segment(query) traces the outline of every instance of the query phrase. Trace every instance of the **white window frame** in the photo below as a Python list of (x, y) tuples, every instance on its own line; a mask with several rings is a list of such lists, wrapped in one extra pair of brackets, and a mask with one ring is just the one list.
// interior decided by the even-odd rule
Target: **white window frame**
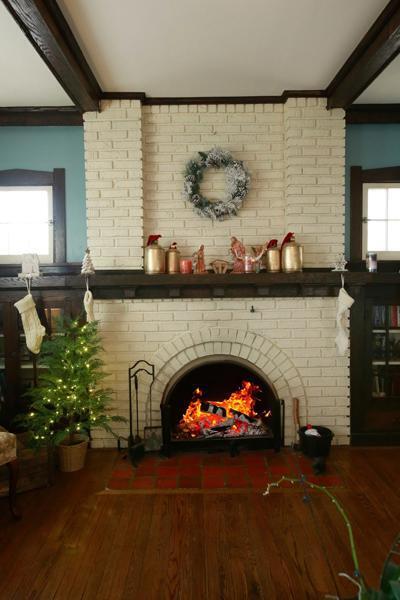
[[(48, 212), (49, 216), (48, 227), (48, 233), (49, 253), (46, 255), (39, 255), (39, 259), (41, 263), (54, 263), (54, 218), (53, 195), (53, 186), (17, 186), (5, 186), (0, 186), (0, 191), (46, 191), (48, 195)], [(10, 255), (0, 254), (0, 264), (20, 264), (22, 259), (22, 254), (18, 255)]]
[[(388, 189), (395, 188), (400, 189), (400, 183), (363, 183), (362, 229), (362, 245), (363, 257), (365, 258), (366, 254), (368, 251), (367, 247), (368, 235), (368, 193), (369, 189), (375, 189), (379, 188)], [(377, 251), (378, 260), (400, 260), (400, 251)], [(395, 219), (386, 219), (386, 222), (395, 221)], [(379, 221), (379, 219), (370, 219), (374, 221)], [(400, 218), (399, 220), (398, 219), (400, 225)], [(373, 249), (369, 251), (374, 251)]]

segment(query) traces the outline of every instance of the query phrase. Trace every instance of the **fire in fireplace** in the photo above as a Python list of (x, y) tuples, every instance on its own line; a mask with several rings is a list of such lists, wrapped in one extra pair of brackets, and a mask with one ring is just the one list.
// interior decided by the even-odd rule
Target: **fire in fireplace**
[(258, 411), (256, 405), (261, 403), (257, 393), (262, 392), (259, 386), (245, 380), (237, 391), (232, 392), (227, 399), (209, 401), (201, 388), (196, 388), (193, 393), (193, 398), (177, 427), (176, 438), (181, 439), (188, 439), (213, 436), (226, 437), (233, 437), (245, 435), (262, 435), (269, 431), (268, 419), (273, 415), (271, 409)]
[(178, 373), (168, 387), (161, 406), (164, 449), (168, 455), (172, 445), (184, 449), (198, 447), (209, 448), (229, 443), (232, 451), (239, 446), (273, 447), (279, 449), (282, 437), (280, 404), (271, 386), (258, 371), (245, 361), (224, 358), (218, 359), (207, 357)]

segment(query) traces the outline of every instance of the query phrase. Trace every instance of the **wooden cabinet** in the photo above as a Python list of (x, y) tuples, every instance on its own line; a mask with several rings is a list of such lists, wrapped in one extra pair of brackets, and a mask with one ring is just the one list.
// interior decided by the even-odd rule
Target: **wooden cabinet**
[(370, 290), (366, 289), (364, 301), (355, 310), (352, 320), (352, 371), (351, 375), (352, 401), (351, 405), (352, 423), (352, 442), (356, 444), (400, 444), (400, 290), (391, 286), (390, 288)]
[[(29, 399), (25, 394), (32, 386), (36, 385), (40, 368), (42, 368), (38, 363), (38, 356), (33, 354), (27, 349), (20, 315), (14, 306), (14, 302), (21, 298), (21, 294), (11, 293), (13, 294), (0, 294), (0, 424), (14, 431), (13, 420), (18, 413), (25, 412), (29, 404)], [(63, 315), (76, 316), (81, 312), (81, 299), (77, 295), (52, 292), (46, 293), (33, 293), (41, 323), (46, 327), (47, 335), (55, 332), (56, 318)]]

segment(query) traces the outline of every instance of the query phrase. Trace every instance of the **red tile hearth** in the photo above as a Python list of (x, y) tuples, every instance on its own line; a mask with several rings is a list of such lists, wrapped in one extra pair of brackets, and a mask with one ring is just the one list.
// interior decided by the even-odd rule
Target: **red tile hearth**
[(309, 481), (328, 487), (341, 486), (342, 481), (339, 475), (331, 468), (328, 459), (326, 474), (317, 476), (313, 474), (311, 460), (289, 449), (284, 449), (278, 455), (271, 450), (266, 450), (242, 452), (239, 456), (233, 457), (223, 453), (209, 454), (202, 452), (177, 455), (169, 459), (157, 454), (146, 454), (136, 469), (131, 465), (127, 455), (121, 455), (116, 462), (106, 489), (113, 491), (133, 491), (138, 490), (151, 492), (184, 490), (197, 491), (219, 489), (264, 491), (269, 482), (278, 480), (281, 476), (298, 477), (303, 474)]

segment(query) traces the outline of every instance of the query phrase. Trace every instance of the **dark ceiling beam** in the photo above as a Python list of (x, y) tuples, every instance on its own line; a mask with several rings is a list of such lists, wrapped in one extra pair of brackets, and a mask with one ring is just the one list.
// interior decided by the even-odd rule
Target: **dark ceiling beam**
[(356, 48), (328, 86), (326, 90), (328, 101), (328, 108), (348, 108), (400, 52), (400, 0), (391, 0)]
[(0, 127), (5, 126), (82, 126), (83, 120), (81, 112), (74, 107), (0, 107)]
[(48, 66), (63, 88), (81, 112), (98, 110), (101, 90), (70, 29), (55, 0), (3, 0), (4, 4), (29, 40)]

